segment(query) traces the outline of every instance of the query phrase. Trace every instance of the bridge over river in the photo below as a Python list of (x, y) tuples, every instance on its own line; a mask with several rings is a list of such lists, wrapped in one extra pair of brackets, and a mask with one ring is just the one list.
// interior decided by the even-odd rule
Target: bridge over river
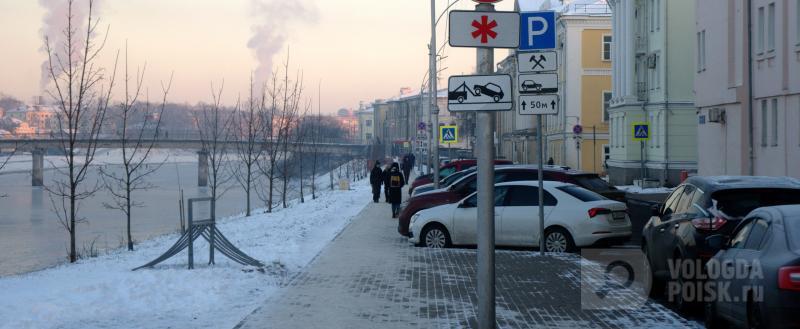
[[(63, 150), (66, 140), (47, 136), (39, 135), (35, 136), (17, 136), (17, 138), (0, 139), (0, 150), (15, 150), (19, 152), (30, 152), (32, 156), (31, 174), (33, 186), (42, 186), (44, 181), (44, 155), (49, 151)], [(292, 151), (301, 149), (305, 152), (311, 152), (315, 147), (320, 154), (357, 158), (364, 158), (369, 156), (371, 151), (371, 145), (358, 143), (342, 139), (324, 139), (318, 142), (289, 142), (288, 148)], [(211, 142), (202, 140), (198, 135), (183, 135), (172, 138), (159, 138), (154, 144), (153, 148), (168, 149), (197, 150), (198, 156), (198, 186), (206, 186), (208, 177), (208, 152), (206, 148)], [(88, 139), (76, 139), (75, 147), (80, 149), (95, 143), (97, 148), (120, 149), (124, 146), (122, 138), (100, 138), (96, 140)], [(248, 141), (244, 140), (225, 140), (216, 143), (222, 147), (229, 153), (235, 153), (238, 147), (247, 145)], [(277, 144), (276, 140), (260, 140), (255, 143), (264, 149), (269, 149)], [(128, 140), (126, 145), (130, 147), (136, 142)]]

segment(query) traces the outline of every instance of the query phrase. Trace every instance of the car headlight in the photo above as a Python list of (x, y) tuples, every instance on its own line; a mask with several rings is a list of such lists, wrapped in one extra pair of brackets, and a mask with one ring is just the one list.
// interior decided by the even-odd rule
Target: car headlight
[(415, 223), (416, 221), (420, 216), (420, 215), (421, 214), (418, 213), (414, 214), (411, 218), (411, 223)]

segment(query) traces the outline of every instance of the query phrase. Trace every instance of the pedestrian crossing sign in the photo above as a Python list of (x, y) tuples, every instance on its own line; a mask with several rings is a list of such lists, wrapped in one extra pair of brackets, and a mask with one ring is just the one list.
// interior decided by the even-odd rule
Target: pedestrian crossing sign
[(440, 126), (439, 142), (445, 144), (450, 144), (458, 142), (458, 130), (457, 126), (453, 125), (447, 126)]
[(645, 122), (632, 122), (632, 135), (634, 141), (646, 141), (650, 139), (649, 127), (649, 123)]

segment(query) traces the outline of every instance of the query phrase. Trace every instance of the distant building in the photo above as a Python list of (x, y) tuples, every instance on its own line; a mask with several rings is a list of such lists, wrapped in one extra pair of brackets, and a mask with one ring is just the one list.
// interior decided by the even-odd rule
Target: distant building
[[(697, 117), (695, 112), (693, 83), (695, 70), (694, 60), (695, 44), (695, 1), (691, 0), (609, 0), (612, 10), (612, 97), (609, 108), (610, 142), (610, 157), (607, 162), (610, 181), (616, 185), (631, 184), (633, 180), (642, 177), (657, 179), (670, 185), (679, 184), (681, 171), (697, 171)], [(649, 122), (649, 141), (643, 143), (633, 140), (633, 124), (638, 122)], [(641, 168), (643, 163), (645, 172)]]
[(58, 129), (57, 113), (53, 107), (42, 105), (36, 105), (32, 106), (22, 106), (11, 110), (5, 111), (5, 116), (18, 120), (27, 124), (25, 129), (31, 129), (35, 134), (45, 134)]
[[(799, 1), (729, 0), (725, 1), (696, 1), (696, 25), (694, 39), (697, 45), (694, 90), (696, 94), (697, 111), (693, 119), (696, 123), (699, 166), (699, 175), (759, 175), (800, 177), (800, 64), (800, 5)], [(752, 24), (752, 41), (748, 32), (748, 21)]]
[(372, 106), (362, 108), (355, 112), (358, 122), (358, 126), (359, 138), (360, 142), (367, 144), (373, 144), (375, 141), (375, 137), (374, 110)]

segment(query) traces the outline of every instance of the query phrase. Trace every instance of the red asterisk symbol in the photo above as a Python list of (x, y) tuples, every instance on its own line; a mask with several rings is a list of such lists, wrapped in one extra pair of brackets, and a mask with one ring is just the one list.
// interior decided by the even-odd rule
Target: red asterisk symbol
[(488, 23), (488, 16), (484, 15), (481, 18), (481, 22), (477, 22), (479, 21), (473, 19), (472, 26), (477, 29), (471, 33), (473, 38), (481, 37), (480, 43), (488, 43), (488, 37), (495, 39), (498, 34), (492, 30), (499, 24), (494, 20)]

